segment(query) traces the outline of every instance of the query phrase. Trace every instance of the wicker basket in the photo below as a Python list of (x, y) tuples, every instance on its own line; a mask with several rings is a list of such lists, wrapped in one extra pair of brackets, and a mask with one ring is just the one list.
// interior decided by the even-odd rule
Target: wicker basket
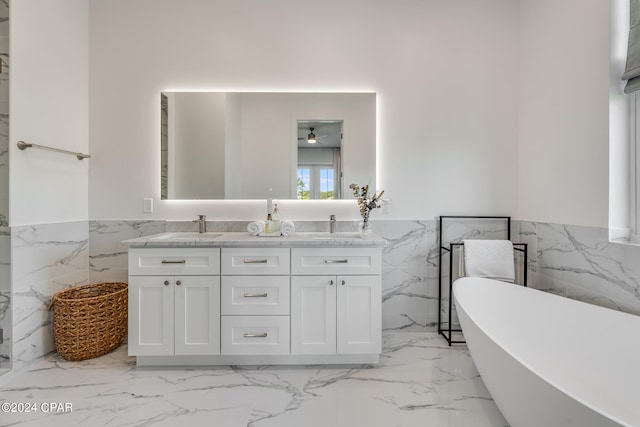
[(54, 309), (54, 319), (53, 324), (55, 344), (58, 353), (65, 359), (76, 361), (88, 359), (100, 356), (112, 351), (120, 345), (127, 333), (128, 313), (128, 284), (121, 282), (107, 282), (78, 286), (55, 294), (49, 307)]

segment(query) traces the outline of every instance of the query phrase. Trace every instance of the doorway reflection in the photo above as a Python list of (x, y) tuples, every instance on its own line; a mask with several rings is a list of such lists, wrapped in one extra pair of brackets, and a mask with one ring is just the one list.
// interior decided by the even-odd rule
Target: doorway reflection
[(340, 199), (342, 194), (342, 155), (343, 133), (343, 120), (298, 120), (297, 180), (297, 199), (302, 200), (325, 200)]

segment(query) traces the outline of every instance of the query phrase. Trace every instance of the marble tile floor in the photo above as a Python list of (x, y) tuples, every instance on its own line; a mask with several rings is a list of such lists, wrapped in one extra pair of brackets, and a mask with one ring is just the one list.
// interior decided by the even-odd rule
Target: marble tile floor
[[(435, 333), (408, 333), (396, 332), (383, 335), (383, 353), (379, 366), (232, 366), (200, 368), (137, 368), (125, 345), (102, 357), (80, 362), (68, 362), (54, 352), (4, 379), (0, 376), (0, 426), (174, 426), (267, 427), (365, 426), (370, 427), (456, 426), (491, 427), (507, 426), (476, 370), (465, 345), (448, 347), (444, 339)], [(6, 411), (7, 403), (26, 404), (32, 412), (14, 413)]]

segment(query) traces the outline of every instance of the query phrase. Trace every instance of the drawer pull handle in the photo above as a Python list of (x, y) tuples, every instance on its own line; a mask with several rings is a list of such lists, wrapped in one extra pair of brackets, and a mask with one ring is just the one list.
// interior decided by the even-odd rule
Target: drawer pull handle
[(341, 284), (343, 287), (346, 283), (345, 280), (341, 280)]
[(255, 260), (249, 259), (244, 259), (243, 263), (244, 262), (246, 264), (252, 264), (261, 263), (263, 264), (268, 262), (268, 260), (266, 259)]
[(332, 280), (330, 280), (329, 285), (332, 286), (334, 285), (334, 281)]
[(269, 295), (266, 293), (258, 294), (244, 293), (244, 297), (247, 298), (265, 298)]
[(186, 264), (186, 260), (162, 260), (161, 264)]
[(255, 334), (249, 333), (245, 333), (244, 336), (246, 338), (265, 338), (269, 335), (266, 333)]
[(177, 286), (179, 286), (183, 283), (179, 280), (177, 280), (176, 283)]
[(334, 260), (326, 259), (325, 262), (326, 264), (335, 263), (348, 263), (348, 259), (338, 260)]
[(167, 286), (171, 283), (167, 280), (165, 280), (164, 283), (165, 286)]

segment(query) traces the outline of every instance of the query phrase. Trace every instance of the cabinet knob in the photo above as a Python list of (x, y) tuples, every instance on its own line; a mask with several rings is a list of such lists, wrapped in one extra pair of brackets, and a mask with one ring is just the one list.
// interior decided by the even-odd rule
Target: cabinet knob
[(332, 280), (330, 280), (329, 285), (332, 286), (334, 285), (334, 281)]
[(167, 280), (165, 280), (164, 283), (165, 286), (167, 286), (171, 283)]
[(346, 282), (344, 281), (346, 280), (342, 280), (341, 282), (341, 286), (342, 284), (344, 286)]
[(176, 283), (177, 286), (180, 286), (181, 285), (181, 281), (179, 280), (177, 280)]

